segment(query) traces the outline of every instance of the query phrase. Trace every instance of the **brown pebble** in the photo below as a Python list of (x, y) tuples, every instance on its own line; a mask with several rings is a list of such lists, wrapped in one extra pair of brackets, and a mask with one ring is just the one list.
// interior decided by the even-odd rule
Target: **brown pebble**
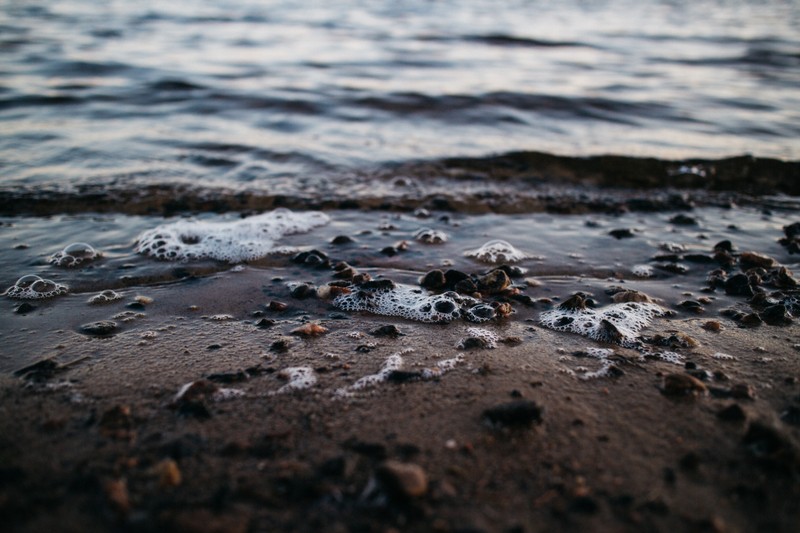
[(544, 409), (534, 401), (524, 400), (520, 400), (501, 404), (495, 406), (487, 409), (483, 413), (483, 418), (491, 424), (495, 426), (508, 427), (529, 427), (535, 423), (541, 423)]
[(687, 374), (672, 373), (665, 376), (662, 389), (661, 390), (664, 395), (671, 396), (695, 396), (707, 394), (708, 390), (706, 386), (703, 382), (696, 378)]
[(645, 303), (654, 301), (648, 295), (639, 291), (635, 290), (624, 290), (614, 294), (612, 297), (612, 301), (615, 303), (637, 302), (641, 302)]
[(132, 440), (135, 434), (133, 427), (133, 419), (130, 408), (125, 405), (117, 405), (104, 412), (98, 424), (100, 429), (100, 433), (107, 437), (120, 440)]
[(741, 326), (746, 327), (756, 327), (761, 326), (763, 322), (759, 315), (755, 313), (750, 313), (741, 318), (739, 322)]
[(310, 322), (291, 331), (291, 334), (299, 336), (310, 337), (314, 337), (319, 336), (328, 332), (328, 329), (314, 322)]
[(376, 471), (376, 476), (387, 491), (397, 496), (408, 498), (414, 498), (422, 496), (428, 491), (428, 480), (425, 471), (418, 465), (411, 463), (403, 463), (398, 461), (390, 460), (380, 465)]
[(705, 322), (702, 326), (702, 328), (708, 331), (715, 332), (720, 332), (722, 329), (721, 322), (714, 320), (710, 320)]
[(172, 459), (164, 459), (154, 467), (154, 473), (159, 479), (159, 484), (162, 488), (169, 487), (175, 487), (181, 484), (182, 478), (181, 472), (176, 462)]
[(276, 312), (284, 311), (288, 308), (288, 304), (281, 302), (272, 300), (267, 306), (267, 310), (268, 309), (272, 311), (278, 311)]
[(756, 392), (754, 387), (748, 384), (744, 383), (739, 383), (730, 387), (730, 394), (732, 398), (752, 400), (756, 398)]
[(130, 510), (130, 501), (127, 483), (125, 479), (108, 480), (103, 487), (106, 496), (109, 502), (116, 511), (122, 514), (127, 514)]
[(744, 270), (755, 267), (769, 269), (776, 265), (777, 263), (774, 259), (768, 256), (754, 252), (746, 251), (747, 252), (742, 252), (739, 258), (739, 262)]

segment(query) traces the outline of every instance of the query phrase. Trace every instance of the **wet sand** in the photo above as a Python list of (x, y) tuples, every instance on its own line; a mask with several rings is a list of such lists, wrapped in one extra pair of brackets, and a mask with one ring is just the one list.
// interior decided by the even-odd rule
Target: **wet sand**
[[(457, 348), (473, 325), (459, 321), (444, 326), (360, 313), (343, 313), (319, 298), (293, 299), (283, 282), (266, 281), (262, 270), (248, 268), (187, 282), (120, 291), (125, 298), (104, 306), (86, 306), (84, 294), (59, 299), (57, 315), (48, 304), (23, 317), (27, 325), (5, 336), (7, 346), (23, 346), (37, 359), (53, 361), (2, 377), (0, 512), (7, 531), (517, 531), (590, 530), (793, 531), (800, 518), (800, 429), (800, 331), (797, 326), (744, 328), (717, 314), (684, 315), (652, 324), (645, 334), (679, 331), (699, 341), (695, 348), (675, 348), (685, 359), (684, 365), (639, 356), (640, 352), (546, 329), (533, 320), (541, 306), (478, 326), (499, 337), (496, 347)], [(403, 366), (390, 380), (344, 395), (336, 393), (379, 371), (388, 357), (402, 352)], [(310, 366), (318, 381), (308, 389), (286, 390), (281, 370)], [(602, 365), (585, 353), (590, 347), (611, 347), (613, 370), (607, 377), (580, 379)], [(87, 335), (80, 326), (128, 313), (111, 335)], [(464, 359), (440, 375), (422, 379), (420, 371), (461, 354)], [(328, 330), (307, 338), (294, 330), (311, 321)], [(376, 336), (370, 332), (387, 325), (397, 326), (401, 336)], [(719, 320), (724, 330), (715, 333), (702, 327), (710, 319)], [(197, 383), (183, 399), (175, 399), (183, 384)], [(270, 300), (288, 304), (285, 310), (270, 309)], [(137, 305), (129, 306), (136, 294), (148, 296)], [(220, 395), (219, 388), (243, 392)]]

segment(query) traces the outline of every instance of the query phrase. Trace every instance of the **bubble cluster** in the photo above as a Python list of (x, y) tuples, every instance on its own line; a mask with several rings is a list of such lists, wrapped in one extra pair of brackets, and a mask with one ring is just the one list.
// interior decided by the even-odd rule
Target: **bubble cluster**
[(387, 316), (395, 316), (427, 323), (445, 323), (461, 318), (474, 322), (481, 322), (494, 318), (495, 312), (492, 307), (477, 300), (454, 292), (447, 292), (437, 295), (430, 295), (424, 290), (410, 286), (389, 282), (378, 285), (374, 289), (370, 284), (355, 285), (349, 293), (339, 295), (333, 301), (333, 305), (345, 311), (364, 311)]
[(415, 240), (427, 244), (440, 244), (446, 242), (448, 238), (447, 234), (442, 231), (429, 228), (422, 228), (415, 233), (414, 236)]
[(511, 263), (530, 258), (529, 255), (517, 249), (505, 240), (490, 240), (477, 249), (465, 252), (465, 255), (486, 263)]
[(398, 371), (403, 367), (403, 356), (415, 350), (408, 348), (392, 354), (388, 357), (379, 371), (375, 374), (364, 376), (348, 387), (341, 388), (336, 390), (335, 395), (342, 397), (352, 396), (354, 392), (370, 388), (387, 381), (393, 372)]
[(469, 337), (460, 341), (456, 347), (460, 349), (466, 349), (471, 345), (470, 341), (475, 339), (479, 340), (483, 348), (493, 349), (497, 347), (497, 343), (499, 340), (499, 336), (489, 330), (481, 328), (470, 327), (466, 330)]
[(653, 267), (649, 265), (643, 265), (642, 264), (633, 266), (631, 270), (634, 276), (641, 278), (649, 278), (655, 276), (655, 271)]
[(32, 275), (26, 275), (18, 279), (14, 285), (6, 290), (5, 295), (11, 298), (20, 299), (44, 299), (68, 293), (68, 287), (50, 280), (44, 279), (39, 276), (31, 274)]
[(122, 295), (112, 290), (106, 290), (89, 298), (88, 303), (92, 305), (99, 305), (108, 303), (122, 299)]
[(276, 247), (276, 241), (284, 236), (308, 231), (329, 222), (329, 217), (321, 212), (295, 213), (283, 207), (267, 213), (231, 222), (209, 222), (190, 220), (183, 220), (162, 225), (141, 234), (137, 241), (136, 252), (163, 260), (185, 261), (205, 258), (234, 263), (257, 259), (280, 250)]
[(75, 242), (65, 247), (62, 251), (58, 252), (51, 257), (49, 262), (54, 265), (61, 267), (66, 267), (70, 268), (80, 266), (81, 264), (90, 262), (102, 256), (91, 245), (81, 242)]
[(609, 305), (603, 308), (595, 309), (580, 307), (569, 307), (562, 305), (556, 308), (545, 312), (540, 315), (540, 323), (545, 327), (559, 331), (563, 331), (575, 333), (603, 342), (618, 344), (625, 347), (638, 347), (641, 343), (638, 338), (639, 331), (650, 324), (653, 317), (666, 315), (666, 310), (656, 304), (648, 303), (629, 302)]

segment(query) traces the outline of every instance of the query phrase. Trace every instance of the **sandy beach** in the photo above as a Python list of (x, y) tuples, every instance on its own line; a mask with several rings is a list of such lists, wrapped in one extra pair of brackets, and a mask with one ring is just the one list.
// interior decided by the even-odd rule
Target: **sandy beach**
[[(121, 292), (123, 299), (103, 306), (88, 306), (80, 294), (16, 317), (5, 342), (35, 354), (41, 361), (2, 379), (0, 514), (10, 531), (357, 531), (524, 531), (591, 530), (792, 531), (798, 521), (798, 410), (800, 406), (800, 334), (796, 326), (743, 328), (731, 319), (703, 316), (675, 318), (650, 326), (648, 334), (679, 332), (694, 339), (692, 348), (678, 347), (683, 364), (642, 357), (642, 352), (546, 329), (536, 323), (537, 304), (507, 318), (476, 325), (458, 321), (443, 326), (363, 313), (344, 313), (318, 297), (294, 298), (283, 281), (265, 280), (263, 270), (246, 268), (192, 281)], [(116, 317), (117, 328), (105, 335), (87, 334), (86, 325)], [(387, 379), (364, 382), (398, 354), (402, 362)], [(591, 378), (603, 365), (591, 349), (608, 348), (611, 372)], [(475, 342), (472, 327), (497, 336), (496, 343)], [(288, 369), (307, 368), (314, 380), (292, 380)], [(707, 329), (711, 319), (720, 323), (721, 332)], [(2, 312), (13, 313), (12, 301), (5, 299)]]

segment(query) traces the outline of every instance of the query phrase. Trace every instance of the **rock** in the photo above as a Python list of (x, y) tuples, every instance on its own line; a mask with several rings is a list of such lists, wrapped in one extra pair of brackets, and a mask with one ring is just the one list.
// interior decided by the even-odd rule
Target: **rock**
[(63, 369), (60, 365), (51, 359), (45, 359), (35, 363), (14, 371), (14, 376), (20, 377), (26, 380), (39, 382), (48, 380)]
[(444, 289), (446, 282), (445, 273), (438, 269), (430, 271), (423, 276), (419, 281), (420, 286), (427, 289), (434, 290)]
[(387, 337), (396, 338), (403, 335), (397, 327), (397, 326), (391, 324), (382, 326), (371, 331), (370, 334), (377, 337)]
[(738, 296), (753, 297), (754, 292), (750, 284), (750, 279), (744, 274), (737, 274), (728, 278), (724, 283), (725, 293), (731, 295)]
[(80, 328), (81, 332), (87, 334), (101, 336), (108, 335), (114, 332), (118, 326), (116, 322), (108, 320), (103, 320), (82, 325)]
[(477, 285), (479, 291), (484, 294), (497, 294), (508, 288), (511, 284), (511, 280), (505, 271), (501, 269), (496, 269), (482, 277), (478, 278)]
[(301, 283), (291, 289), (290, 293), (293, 298), (300, 299), (304, 299), (316, 296), (317, 292), (316, 288), (314, 286), (307, 283)]
[(428, 492), (428, 480), (425, 471), (418, 465), (411, 463), (403, 463), (398, 461), (390, 460), (383, 463), (376, 469), (376, 477), (386, 491), (392, 495), (404, 498), (416, 498), (422, 496)]
[(483, 413), (483, 418), (493, 426), (517, 428), (530, 426), (541, 423), (544, 409), (534, 401), (526, 400), (519, 400), (497, 405), (487, 409)]
[(273, 341), (269, 349), (274, 352), (284, 352), (288, 351), (290, 344), (291, 346), (291, 340), (284, 338)]
[(669, 219), (670, 224), (683, 225), (697, 225), (697, 219), (688, 215), (684, 214), (678, 214)]
[(609, 235), (617, 239), (630, 238), (634, 237), (634, 234), (632, 230), (627, 228), (620, 229), (616, 229), (609, 231)]
[(738, 404), (734, 403), (724, 408), (717, 412), (717, 416), (720, 420), (734, 422), (738, 422), (746, 420), (747, 416), (743, 408)]
[(153, 472), (158, 477), (160, 487), (175, 487), (181, 484), (182, 476), (179, 468), (176, 462), (172, 459), (165, 459), (153, 467)]
[(792, 405), (788, 407), (780, 413), (780, 419), (784, 422), (796, 426), (800, 426), (800, 407)]
[(750, 313), (743, 316), (739, 322), (742, 327), (756, 327), (761, 326), (763, 322), (759, 315), (755, 313)]
[(663, 385), (661, 390), (664, 395), (676, 397), (685, 396), (697, 396), (707, 394), (708, 390), (705, 384), (696, 378), (687, 374), (672, 373), (664, 377)]
[(267, 318), (262, 318), (262, 319), (256, 322), (255, 325), (259, 328), (263, 329), (268, 328), (276, 324), (275, 320), (274, 320)]
[(352, 237), (345, 235), (339, 235), (335, 237), (329, 242), (334, 245), (342, 245), (347, 244), (354, 243), (355, 241)]
[(720, 332), (722, 329), (721, 322), (714, 320), (709, 320), (702, 324), (702, 328), (708, 331), (715, 332)]
[(267, 306), (267, 310), (279, 312), (284, 311), (288, 308), (288, 304), (278, 301), (273, 300), (272, 302), (271, 300)]
[(756, 397), (756, 393), (755, 389), (751, 385), (744, 383), (739, 383), (730, 387), (730, 395), (732, 398), (739, 399), (754, 400)]
[(791, 324), (793, 321), (791, 316), (787, 311), (786, 307), (782, 304), (774, 304), (764, 309), (758, 316), (767, 324), (775, 326), (785, 326)]
[(716, 252), (733, 252), (735, 248), (730, 240), (724, 240), (719, 242), (714, 246), (713, 250)]
[(768, 269), (774, 267), (777, 263), (774, 259), (768, 256), (754, 252), (748, 251), (746, 252), (742, 252), (739, 258), (739, 262), (743, 270), (746, 270), (750, 268), (758, 267)]
[(28, 302), (24, 302), (19, 305), (20, 306), (15, 307), (14, 312), (18, 314), (25, 314), (30, 312), (36, 309), (37, 308)]
[(783, 466), (796, 466), (798, 461), (798, 451), (793, 445), (790, 439), (778, 429), (762, 421), (755, 421), (750, 424), (741, 442), (753, 458)]
[(292, 335), (307, 337), (316, 337), (324, 334), (328, 332), (328, 329), (318, 324), (313, 322), (309, 322), (291, 331)]
[(108, 501), (114, 509), (116, 511), (121, 514), (127, 514), (130, 510), (130, 500), (126, 479), (116, 479), (114, 480), (110, 480), (104, 483), (103, 488), (105, 494)]
[(650, 303), (654, 301), (646, 294), (636, 290), (623, 290), (613, 294), (612, 299), (613, 303), (625, 303), (629, 302)]
[(330, 261), (328, 257), (325, 253), (315, 249), (305, 252), (299, 253), (292, 258), (292, 262), (318, 268), (330, 268)]

